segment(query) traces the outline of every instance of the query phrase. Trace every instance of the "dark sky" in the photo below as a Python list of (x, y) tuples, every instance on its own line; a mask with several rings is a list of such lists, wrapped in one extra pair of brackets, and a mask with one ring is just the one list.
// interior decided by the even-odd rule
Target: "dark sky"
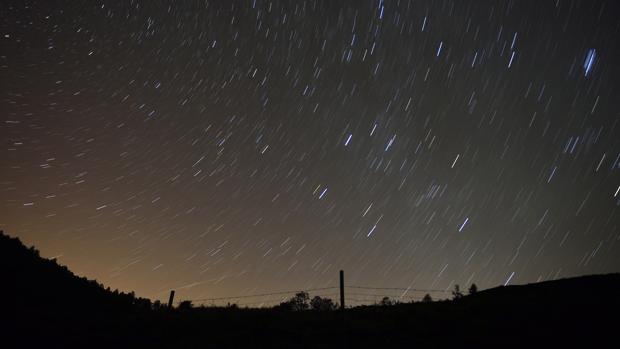
[[(615, 1), (246, 1), (3, 1), (0, 5), (0, 135), (0, 228), (34, 246), (77, 273), (144, 297), (163, 298), (172, 287), (184, 299), (337, 286), (338, 270), (344, 269), (348, 284), (419, 289), (446, 289), (475, 282), (480, 288), (620, 270), (620, 5)], [(405, 296), (422, 296), (413, 290)]]

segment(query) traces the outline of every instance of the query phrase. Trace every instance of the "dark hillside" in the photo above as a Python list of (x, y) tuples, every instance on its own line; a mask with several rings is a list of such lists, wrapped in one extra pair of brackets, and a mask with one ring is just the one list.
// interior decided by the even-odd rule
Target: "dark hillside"
[[(90, 339), (100, 339), (106, 341), (118, 334), (125, 338), (131, 338), (130, 333), (117, 332), (127, 323), (143, 317), (150, 313), (151, 304), (149, 300), (134, 297), (134, 295), (106, 289), (95, 281), (76, 276), (64, 266), (59, 265), (56, 261), (40, 257), (37, 249), (25, 247), (20, 240), (0, 233), (0, 279), (2, 283), (0, 290), (1, 299), (5, 300), (3, 322), (7, 324), (8, 333), (25, 345), (46, 342), (46, 346), (64, 343), (81, 342), (87, 332)], [(114, 328), (115, 332), (107, 330)]]
[(152, 305), (150, 301), (127, 294), (110, 291), (93, 281), (78, 277), (54, 261), (41, 258), (33, 248), (28, 249), (18, 240), (2, 234), (0, 238), (0, 277), (2, 281), (1, 295), (6, 304), (2, 312), (5, 334), (1, 343), (13, 344), (5, 347), (43, 347), (62, 348), (77, 347), (122, 348), (127, 347), (206, 348), (310, 348), (339, 347), (343, 348), (428, 347), (460, 346), (465, 348), (482, 347), (594, 347), (618, 341), (616, 334), (620, 305), (620, 274), (596, 275), (517, 286), (499, 287), (482, 291), (455, 301), (357, 307), (344, 311), (289, 311), (278, 309), (199, 308), (169, 310)]

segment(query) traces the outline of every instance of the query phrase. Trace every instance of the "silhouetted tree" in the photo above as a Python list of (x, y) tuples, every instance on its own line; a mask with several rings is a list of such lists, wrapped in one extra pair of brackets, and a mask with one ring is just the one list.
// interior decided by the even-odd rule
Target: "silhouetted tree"
[(309, 295), (306, 291), (303, 291), (299, 292), (290, 300), (293, 306), (293, 310), (298, 311), (305, 310), (309, 308)]
[(283, 310), (298, 311), (307, 310), (309, 307), (309, 293), (302, 291), (296, 294), (292, 298), (285, 302), (281, 303), (276, 307)]
[(336, 309), (336, 305), (332, 300), (332, 299), (327, 298), (323, 298), (319, 296), (315, 296), (310, 302), (311, 309), (315, 310), (324, 311), (329, 311), (334, 310)]
[(423, 297), (422, 302), (427, 303), (433, 302), (433, 300), (431, 296), (428, 293)]
[(460, 289), (460, 286), (457, 284), (455, 284), (454, 289), (452, 292), (453, 298), (455, 300), (461, 299), (463, 297), (463, 293)]
[(471, 283), (473, 284), (471, 285), (468, 291), (470, 295), (472, 295), (478, 292), (478, 289), (475, 283)]

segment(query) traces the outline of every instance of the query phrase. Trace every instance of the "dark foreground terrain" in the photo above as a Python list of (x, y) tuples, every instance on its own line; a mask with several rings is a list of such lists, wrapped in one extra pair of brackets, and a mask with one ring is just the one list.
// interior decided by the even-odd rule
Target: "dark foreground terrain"
[(166, 309), (153, 304), (148, 300), (106, 289), (96, 282), (77, 277), (54, 261), (41, 258), (35, 249), (25, 247), (19, 240), (0, 233), (0, 294), (3, 304), (1, 308), (0, 348), (223, 348), (317, 348), (331, 347), (348, 348), (375, 348), (398, 347), (417, 348), (450, 347), (475, 348), (484, 347), (507, 348), (617, 347), (620, 328), (620, 274), (587, 276), (520, 286), (499, 287), (479, 292), (456, 301), (360, 307), (339, 311), (287, 311), (280, 309), (244, 309), (228, 308)]

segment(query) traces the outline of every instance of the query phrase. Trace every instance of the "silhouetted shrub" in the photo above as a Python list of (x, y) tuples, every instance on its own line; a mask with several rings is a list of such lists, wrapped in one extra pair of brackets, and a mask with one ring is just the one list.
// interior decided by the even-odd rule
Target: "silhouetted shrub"
[(379, 305), (384, 306), (390, 306), (396, 304), (396, 301), (390, 299), (390, 298), (386, 296), (387, 297), (383, 297), (379, 303)]
[(280, 303), (276, 308), (281, 310), (298, 311), (307, 310), (309, 307), (309, 295), (306, 291), (301, 291), (296, 294), (292, 298), (285, 302)]
[(193, 308), (193, 305), (191, 301), (190, 300), (186, 300), (181, 302), (180, 301), (178, 308), (180, 310), (189, 310)]
[(473, 284), (471, 285), (468, 291), (470, 295), (472, 295), (476, 293), (477, 293), (478, 289), (475, 283), (471, 283)]
[(427, 303), (433, 302), (433, 300), (431, 296), (428, 293), (423, 297), (422, 302)]
[(331, 299), (327, 298), (323, 298), (319, 296), (315, 296), (310, 302), (311, 309), (315, 310), (324, 311), (329, 311), (334, 310), (336, 309), (336, 305)]

